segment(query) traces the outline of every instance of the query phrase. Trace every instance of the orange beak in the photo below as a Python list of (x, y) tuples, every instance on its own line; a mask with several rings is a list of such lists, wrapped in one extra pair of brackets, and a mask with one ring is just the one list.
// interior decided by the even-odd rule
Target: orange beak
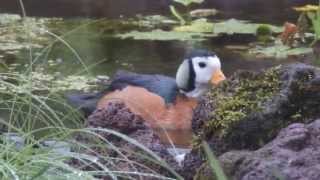
[(217, 85), (221, 82), (226, 79), (226, 78), (222, 71), (220, 69), (215, 72), (213, 74), (210, 81), (212, 83), (210, 84)]

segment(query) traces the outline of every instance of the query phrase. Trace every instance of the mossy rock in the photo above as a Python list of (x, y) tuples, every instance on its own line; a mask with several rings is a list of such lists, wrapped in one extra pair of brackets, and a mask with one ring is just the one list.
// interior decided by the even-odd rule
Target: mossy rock
[(311, 118), (319, 117), (320, 113), (320, 70), (314, 67), (302, 64), (295, 64), (285, 66), (272, 68), (258, 73), (250, 72), (240, 72), (236, 73), (219, 87), (210, 91), (207, 95), (201, 102), (194, 114), (193, 123), (193, 129), (197, 136), (195, 143), (199, 140), (208, 140), (213, 150), (218, 154), (225, 152), (231, 149), (257, 149), (274, 138), (281, 128), (285, 127), (292, 122), (308, 122)]

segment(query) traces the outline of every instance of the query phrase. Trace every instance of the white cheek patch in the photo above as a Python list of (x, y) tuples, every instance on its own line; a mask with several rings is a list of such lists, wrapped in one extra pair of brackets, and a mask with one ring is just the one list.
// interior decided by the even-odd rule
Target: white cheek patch
[[(214, 71), (215, 71), (221, 68), (221, 66), (220, 59), (216, 56), (211, 56), (209, 57), (196, 57), (192, 59), (194, 69), (196, 78), (195, 80), (196, 86), (202, 84), (200, 85), (204, 85), (208, 84)], [(206, 65), (205, 67), (201, 68), (199, 65), (200, 62), (204, 62)]]
[(216, 67), (216, 69), (221, 69), (221, 64), (220, 59), (216, 56), (212, 57), (211, 55), (209, 58), (208, 56), (208, 60), (209, 64), (213, 67)]

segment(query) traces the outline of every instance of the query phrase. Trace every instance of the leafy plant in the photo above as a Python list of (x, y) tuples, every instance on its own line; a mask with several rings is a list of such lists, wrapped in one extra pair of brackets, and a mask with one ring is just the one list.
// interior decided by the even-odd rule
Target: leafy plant
[[(176, 6), (170, 5), (170, 10), (173, 15), (179, 20), (181, 25), (185, 25), (187, 21), (183, 18), (183, 16), (179, 13), (175, 7)], [(173, 1), (179, 4), (181, 4), (185, 7), (188, 7), (189, 6), (193, 3), (201, 4), (204, 0), (175, 0)]]
[[(62, 43), (76, 58), (77, 62), (83, 65), (83, 71), (88, 72), (88, 68), (75, 48), (63, 38), (65, 36), (60, 36), (38, 26), (30, 27), (36, 24), (24, 25), (28, 18), (24, 16), (23, 21), (14, 25), (27, 32), (25, 38), (20, 38), (21, 43), (26, 42), (33, 44), (32, 39), (32, 35), (39, 36), (40, 33), (44, 33), (55, 39), (33, 56), (33, 46), (26, 46), (27, 50), (30, 51), (30, 57), (26, 67), (19, 72), (0, 72), (0, 129), (1, 133), (12, 133), (16, 134), (23, 139), (23, 145), (17, 148), (15, 140), (7, 141), (8, 137), (0, 135), (0, 179), (86, 179), (90, 180), (103, 176), (112, 179), (124, 178), (125, 179), (132, 179), (135, 177), (161, 179), (170, 179), (156, 172), (144, 173), (143, 172), (126, 170), (116, 171), (114, 167), (119, 161), (133, 164), (134, 168), (143, 166), (143, 164), (128, 159), (125, 155), (115, 158), (109, 155), (101, 156), (96, 157), (100, 153), (90, 154), (87, 152), (95, 152), (95, 148), (99, 146), (111, 151), (118, 152), (124, 151), (111, 143), (106, 139), (101, 137), (97, 132), (110, 133), (138, 147), (144, 152), (143, 156), (149, 158), (149, 161), (157, 163), (162, 167), (168, 167), (169, 171), (176, 175), (177, 180), (182, 178), (176, 173), (159, 157), (154, 153), (136, 141), (124, 135), (114, 131), (106, 129), (83, 128), (83, 120), (78, 112), (67, 104), (62, 95), (61, 91), (50, 86), (57, 86), (68, 89), (70, 84), (55, 80), (45, 74), (40, 74), (36, 70), (39, 65), (38, 62), (50, 52), (53, 45), (58, 42)], [(58, 154), (55, 147), (48, 147), (44, 148), (40, 145), (47, 140), (54, 140), (64, 142), (70, 145), (70, 151)], [(83, 142), (76, 141), (74, 137), (79, 134), (87, 134), (97, 141)], [(64, 78), (76, 83), (74, 87), (79, 87), (79, 76), (69, 76)], [(81, 161), (83, 166), (77, 167), (70, 163), (71, 160)], [(89, 170), (84, 167), (94, 167)], [(128, 152), (128, 154), (133, 154), (136, 152)]]
[(204, 2), (204, 0), (174, 0), (174, 2), (179, 3), (185, 6), (188, 6), (192, 4), (192, 3), (196, 3), (200, 4)]
[(320, 39), (320, 3), (319, 1), (319, 5), (307, 5), (299, 7), (296, 7), (293, 9), (301, 13), (300, 17), (306, 16), (307, 17), (310, 19), (313, 30), (314, 30), (315, 36), (314, 40), (312, 44), (314, 44), (314, 42)]
[(274, 45), (270, 46), (256, 46), (251, 49), (249, 49), (249, 54), (253, 54), (260, 57), (270, 57), (280, 59), (288, 58), (288, 56), (295, 56), (307, 54), (312, 52), (312, 49), (309, 47), (297, 47), (293, 48), (289, 46), (285, 45), (284, 45), (281, 43), (276, 42)]

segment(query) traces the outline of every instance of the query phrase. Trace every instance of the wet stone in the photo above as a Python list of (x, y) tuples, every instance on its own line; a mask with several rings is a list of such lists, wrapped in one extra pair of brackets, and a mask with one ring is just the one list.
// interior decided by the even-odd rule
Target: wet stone
[[(159, 157), (168, 163), (172, 168), (177, 168), (178, 164), (172, 155), (167, 151), (167, 147), (161, 143), (160, 139), (150, 127), (146, 125), (141, 117), (132, 113), (125, 105), (124, 103), (118, 102), (110, 102), (107, 106), (96, 110), (89, 116), (86, 122), (86, 127), (93, 128), (110, 129), (128, 136), (153, 152)], [(102, 131), (95, 130), (95, 132), (106, 139), (121, 151), (121, 154), (113, 149), (101, 146), (93, 147), (94, 152), (84, 152), (89, 155), (93, 155), (97, 157), (108, 157), (119, 158), (119, 160), (115, 162), (118, 165), (110, 167), (110, 170), (146, 173), (150, 173), (151, 170), (165, 176), (171, 177), (172, 175), (169, 171), (162, 167), (158, 164), (151, 161), (146, 157), (153, 158), (150, 155), (140, 148), (132, 143), (115, 135)], [(93, 167), (86, 167), (80, 162), (74, 160), (70, 163), (76, 167), (81, 167), (91, 171)], [(77, 139), (79, 141), (89, 141), (91, 140), (80, 135)], [(103, 159), (98, 159), (98, 163), (107, 164), (111, 163)], [(121, 160), (124, 154), (131, 163)], [(144, 166), (133, 166), (131, 162), (135, 162)], [(148, 180), (152, 177), (144, 177)], [(108, 178), (107, 176), (102, 178)]]
[[(319, 153), (317, 149), (311, 147), (317, 147), (319, 136), (319, 123), (315, 123), (307, 124), (320, 117), (320, 72), (319, 68), (303, 64), (292, 64), (278, 67), (255, 73), (251, 72), (237, 72), (223, 84), (210, 92), (207, 96), (201, 99), (200, 103), (194, 114), (192, 125), (197, 137), (194, 141), (194, 146), (192, 152), (187, 154), (184, 163), (183, 172), (189, 172), (184, 176), (188, 179), (192, 178), (206, 159), (198, 143), (202, 140), (206, 140), (215, 154), (219, 156), (223, 154), (222, 158), (226, 165), (226, 171), (237, 179), (273, 179), (275, 174), (270, 172), (266, 175), (257, 174), (258, 170), (267, 174), (263, 169), (268, 169), (271, 171), (269, 167), (279, 170), (283, 173), (287, 171), (283, 166), (293, 166), (296, 168), (304, 168), (303, 172), (309, 172), (309, 168), (314, 168), (315, 160), (311, 160), (311, 157), (317, 157)], [(273, 157), (277, 157), (273, 160), (265, 163), (260, 157)], [(259, 157), (248, 158), (253, 152), (259, 154)], [(299, 176), (296, 172), (289, 177)], [(313, 164), (308, 166), (308, 158)], [(243, 151), (240, 157), (235, 154)], [(256, 168), (255, 172), (247, 173), (251, 170)], [(243, 171), (238, 170), (244, 166)], [(227, 156), (224, 153), (231, 154)], [(204, 169), (205, 172), (210, 171)]]
[(25, 138), (20, 135), (17, 133), (3, 133), (1, 138), (3, 142), (3, 143), (10, 144), (11, 144), (18, 150), (22, 149), (25, 145)]

